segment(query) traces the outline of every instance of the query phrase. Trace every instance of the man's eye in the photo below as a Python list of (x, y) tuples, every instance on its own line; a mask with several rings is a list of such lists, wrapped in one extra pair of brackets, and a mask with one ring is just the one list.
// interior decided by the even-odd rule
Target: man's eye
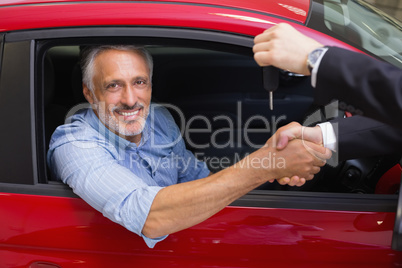
[(135, 86), (141, 87), (145, 87), (147, 85), (147, 81), (145, 80), (139, 80), (135, 81)]
[(117, 90), (119, 88), (119, 84), (117, 83), (111, 83), (107, 85), (106, 89), (109, 90)]

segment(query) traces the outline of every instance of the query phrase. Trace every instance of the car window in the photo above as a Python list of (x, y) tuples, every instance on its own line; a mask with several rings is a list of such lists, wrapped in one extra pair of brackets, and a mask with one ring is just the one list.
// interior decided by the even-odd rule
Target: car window
[(344, 38), (349, 42), (389, 62), (402, 68), (402, 26), (401, 22), (390, 16), (366, 2), (362, 0), (345, 1), (335, 0), (324, 0), (324, 22), (326, 27), (335, 34)]
[[(269, 110), (268, 95), (262, 84), (262, 70), (255, 62), (250, 48), (201, 43), (189, 45), (185, 40), (181, 45), (166, 45), (162, 39), (156, 44), (144, 44), (154, 58), (154, 68), (152, 101), (164, 105), (171, 113), (180, 129), (187, 147), (199, 159), (205, 162), (213, 173), (228, 167), (264, 145), (268, 138), (280, 127), (293, 121), (303, 124), (308, 118), (325, 108), (313, 105), (313, 92), (308, 78), (285, 72), (280, 72), (280, 89), (275, 92), (275, 110)], [(45, 126), (46, 146), (48, 146), (51, 135), (57, 126), (63, 124), (65, 120), (86, 103), (82, 93), (82, 81), (79, 63), (80, 44), (67, 46), (59, 45), (51, 47), (46, 54), (44, 63), (45, 71), (53, 74), (45, 74), (45, 102)], [(355, 159), (340, 163), (334, 167), (330, 166), (324, 167), (314, 180), (299, 188), (270, 183), (261, 186), (256, 190), (270, 190), (351, 193), (375, 193), (376, 185), (386, 171), (394, 165), (397, 158), (393, 156), (385, 157), (381, 156), (367, 159)], [(279, 164), (272, 158), (271, 165)], [(310, 123), (320, 123), (316, 120)]]
[[(229, 46), (225, 51), (222, 47), (213, 49), (197, 47), (149, 45), (145, 47), (152, 53), (154, 61), (153, 88), (152, 101), (166, 105), (177, 122), (187, 146), (198, 158), (206, 162), (213, 172), (226, 168), (263, 145), (277, 128), (292, 121), (302, 121), (304, 115), (312, 105), (312, 91), (306, 79), (283, 73), (282, 75), (287, 81), (283, 83), (283, 90), (274, 96), (278, 103), (274, 111), (269, 110), (267, 93), (262, 86), (262, 70), (254, 61), (251, 49), (239, 49), (235, 52)], [(86, 102), (82, 93), (81, 71), (79, 64), (79, 46), (57, 46), (49, 49), (46, 58), (53, 66), (47, 70), (54, 75), (45, 75), (45, 79), (53, 81), (45, 90), (45, 127), (47, 146), (54, 129), (59, 125), (80, 105)]]

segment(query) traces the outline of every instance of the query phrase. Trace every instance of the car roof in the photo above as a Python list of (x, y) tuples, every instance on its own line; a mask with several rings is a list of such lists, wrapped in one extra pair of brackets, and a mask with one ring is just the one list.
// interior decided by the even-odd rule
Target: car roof
[(142, 1), (122, 0), (109, 0), (105, 1), (93, 0), (1, 0), (0, 7), (28, 5), (42, 5), (64, 3), (71, 3), (75, 2), (86, 3), (95, 2), (93, 3), (108, 2), (146, 2), (161, 3), (166, 2), (186, 4), (205, 5), (209, 5), (248, 10), (256, 12), (266, 13), (288, 18), (292, 20), (304, 23), (306, 20), (309, 12), (310, 4), (310, 0), (268, 0), (264, 1), (258, 0), (165, 0), (161, 1), (149, 0)]

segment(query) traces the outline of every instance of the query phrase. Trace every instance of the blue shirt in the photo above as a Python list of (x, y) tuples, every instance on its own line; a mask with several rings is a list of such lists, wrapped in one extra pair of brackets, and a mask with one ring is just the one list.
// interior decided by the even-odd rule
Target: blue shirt
[(172, 117), (166, 109), (159, 105), (151, 104), (149, 113), (139, 146), (130, 142), (108, 130), (100, 121), (92, 109), (88, 108), (80, 111), (68, 119), (68, 123), (57, 128), (52, 137), (49, 148), (47, 160), (52, 173), (55, 178), (61, 180), (72, 188), (74, 192), (106, 217), (144, 238), (147, 245), (151, 247), (166, 237), (151, 239), (144, 236), (142, 230), (154, 199), (159, 190), (170, 185), (202, 178), (208, 176), (209, 171), (205, 163), (198, 161), (192, 153), (186, 149), (179, 130)]

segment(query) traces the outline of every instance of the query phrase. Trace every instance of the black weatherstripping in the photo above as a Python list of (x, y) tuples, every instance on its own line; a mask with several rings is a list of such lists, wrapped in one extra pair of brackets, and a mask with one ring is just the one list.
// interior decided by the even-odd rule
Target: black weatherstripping
[(0, 34), (0, 71), (1, 73), (1, 68), (2, 56), (3, 52), (4, 38), (4, 34)]
[(334, 211), (357, 211), (380, 212), (395, 212), (398, 200), (398, 195), (359, 194), (349, 193), (306, 192), (290, 191), (275, 191), (255, 190), (233, 202), (230, 206), (253, 207), (260, 207), (298, 209), (327, 210)]
[(32, 195), (51, 196), (63, 197), (80, 198), (76, 195), (75, 195), (69, 186), (63, 183), (59, 182), (49, 182), (48, 184), (44, 184), (26, 185), (22, 184), (4, 183), (0, 183), (0, 193), (9, 193), (28, 194)]
[(178, 38), (188, 40), (198, 40), (216, 42), (243, 46), (252, 48), (253, 44), (253, 39), (249, 36), (218, 32), (209, 32), (197, 29), (183, 29), (159, 27), (81, 27), (79, 28), (45, 29), (14, 32), (8, 33), (5, 37), (5, 42), (14, 42), (31, 40), (35, 39), (37, 40), (41, 39), (56, 40), (62, 38), (76, 38), (107, 37), (146, 37), (169, 38)]

